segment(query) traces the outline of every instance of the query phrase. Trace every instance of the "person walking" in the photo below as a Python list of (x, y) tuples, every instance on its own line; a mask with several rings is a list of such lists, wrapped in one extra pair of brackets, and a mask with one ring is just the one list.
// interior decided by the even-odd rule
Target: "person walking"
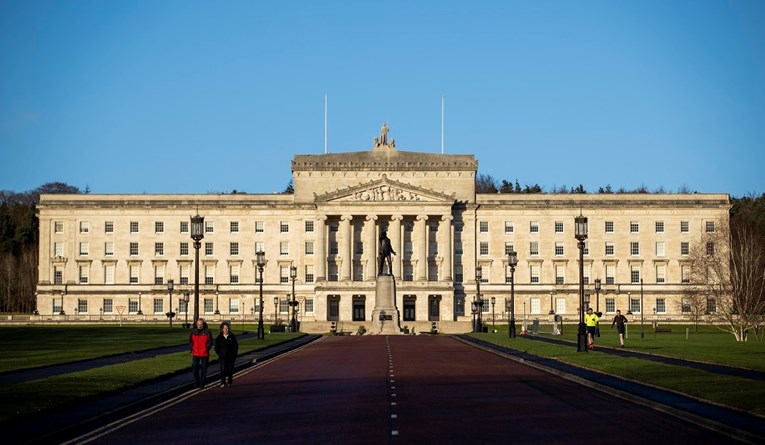
[(586, 326), (587, 337), (588, 349), (594, 349), (594, 338), (596, 331), (597, 325), (599, 321), (599, 316), (593, 312), (592, 308), (588, 308), (586, 313), (584, 317)]
[(189, 342), (191, 346), (192, 358), (192, 370), (196, 387), (203, 388), (206, 379), (207, 367), (209, 359), (209, 352), (213, 344), (213, 338), (204, 319), (200, 318), (196, 320), (195, 325), (192, 329), (189, 338)]
[(616, 324), (620, 342), (620, 347), (624, 348), (624, 341), (626, 329), (625, 323), (628, 321), (624, 315), (622, 315), (620, 310), (617, 310), (614, 318), (612, 322), (611, 329)]
[(221, 382), (221, 387), (231, 386), (233, 382), (233, 372), (234, 366), (238, 353), (238, 342), (235, 336), (231, 330), (228, 322), (223, 322), (220, 326), (220, 332), (215, 341), (215, 351), (219, 358)]

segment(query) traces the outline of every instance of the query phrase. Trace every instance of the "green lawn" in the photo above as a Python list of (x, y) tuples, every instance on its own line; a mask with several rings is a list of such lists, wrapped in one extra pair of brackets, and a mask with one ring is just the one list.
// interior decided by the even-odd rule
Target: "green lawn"
[[(566, 345), (551, 344), (521, 337), (509, 340), (506, 327), (496, 334), (472, 334), (479, 338), (536, 355), (553, 358), (571, 364), (658, 386), (759, 414), (765, 414), (765, 382), (736, 377), (725, 376), (688, 367), (663, 364), (636, 358), (626, 358), (610, 355), (597, 350), (585, 353), (576, 352), (576, 344)], [(684, 328), (673, 326), (673, 334), (657, 334), (655, 339), (652, 332), (641, 340), (639, 331), (634, 329), (626, 343), (632, 349), (664, 355), (763, 369), (763, 355), (765, 344), (754, 342), (736, 344), (732, 337), (711, 328), (696, 336), (692, 333), (686, 341)], [(606, 326), (596, 344), (618, 345), (616, 333)], [(565, 326), (563, 339), (576, 340), (576, 328)]]
[[(180, 352), (68, 374), (0, 388), (0, 422), (18, 415), (37, 412), (75, 402), (79, 399), (125, 389), (149, 380), (190, 369), (191, 361), (189, 352)], [(68, 355), (75, 359), (98, 356), (96, 351), (104, 351), (108, 354), (115, 353), (107, 345), (125, 343), (132, 336), (143, 339), (158, 336), (168, 341), (164, 345), (183, 344), (188, 331), (181, 328), (171, 330), (165, 325), (165, 333), (158, 332), (156, 327), (111, 327), (49, 327), (3, 328), (6, 336), (15, 337), (30, 334), (41, 342), (36, 345), (41, 356), (54, 353), (65, 338), (72, 339), (88, 338), (90, 333), (99, 332), (99, 336), (90, 343), (92, 350), (84, 344), (71, 348), (80, 353)], [(266, 334), (265, 341), (252, 338), (240, 340), (240, 354), (264, 348), (294, 338), (300, 334), (282, 333)], [(121, 352), (157, 346), (144, 341), (141, 347), (131, 348), (125, 345)], [(45, 342), (48, 336), (57, 337), (57, 342)], [(254, 330), (255, 326), (238, 326), (242, 330)], [(37, 331), (45, 328), (44, 335)], [(45, 363), (38, 359), (34, 363)]]

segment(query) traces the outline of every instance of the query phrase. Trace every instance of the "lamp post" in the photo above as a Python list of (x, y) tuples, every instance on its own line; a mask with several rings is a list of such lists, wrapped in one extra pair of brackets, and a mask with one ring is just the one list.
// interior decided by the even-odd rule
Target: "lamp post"
[(482, 269), (480, 266), (476, 266), (475, 275), (477, 289), (476, 310), (477, 308), (476, 317), (476, 323), (475, 332), (482, 332), (482, 312), (483, 300), (480, 291), (480, 285), (482, 277)]
[(140, 291), (138, 294), (138, 310), (136, 314), (137, 315), (143, 315), (142, 308), (142, 304), (141, 302), (142, 298), (142, 294)]
[(290, 278), (292, 282), (292, 296), (291, 300), (289, 304), (292, 310), (292, 313), (290, 325), (290, 332), (297, 332), (298, 328), (296, 309), (298, 302), (296, 301), (295, 290), (295, 282), (297, 278), (297, 267), (293, 265), (290, 268)]
[(508, 264), (510, 268), (511, 274), (510, 280), (511, 288), (510, 318), (509, 333), (509, 338), (516, 338), (516, 329), (514, 313), (514, 272), (518, 262), (517, 251), (511, 250), (508, 254)]
[(491, 297), (492, 315), (492, 333), (494, 333), (496, 332), (495, 323), (495, 304), (496, 300), (494, 296)]
[(204, 218), (198, 214), (191, 218), (191, 238), (194, 242), (193, 246), (195, 250), (195, 265), (194, 302), (194, 307), (193, 318), (195, 322), (199, 316), (199, 250), (201, 246), (201, 241), (204, 237)]
[(216, 298), (216, 305), (214, 313), (214, 315), (220, 315), (219, 306), (219, 290), (217, 284), (216, 286), (215, 296)]
[(580, 215), (575, 217), (575, 237), (578, 242), (579, 254), (579, 296), (580, 300), (579, 309), (579, 322), (577, 336), (577, 352), (587, 352), (586, 335), (586, 331), (584, 319), (585, 308), (584, 299), (584, 277), (583, 256), (585, 241), (588, 235), (588, 220), (580, 211)]
[[(594, 286), (594, 287), (596, 294), (596, 313), (599, 317), (601, 316), (601, 312), (599, 310), (599, 294), (601, 290), (601, 281), (598, 277), (598, 279), (595, 279)], [(599, 323), (599, 319), (596, 325), (596, 337), (600, 337)]]
[(183, 299), (185, 311), (185, 321), (183, 325), (184, 328), (188, 328), (190, 327), (190, 323), (188, 321), (188, 306), (190, 299), (190, 293), (186, 290), (183, 295)]
[(174, 281), (171, 279), (167, 281), (167, 287), (169, 294), (169, 300), (168, 311), (166, 314), (169, 320), (169, 325), (172, 329), (172, 320), (175, 315), (176, 315), (174, 311), (173, 313), (172, 306), (172, 294), (174, 287)]
[(472, 321), (471, 319), (472, 325), (472, 329), (473, 333), (478, 332), (476, 328), (477, 324), (476, 325), (477, 306), (477, 302), (475, 297), (471, 305), (472, 311), (471, 309)]
[(276, 324), (278, 315), (278, 307), (279, 299), (278, 297), (274, 297), (274, 304), (275, 308), (274, 315), (274, 324)]
[(641, 277), (640, 282), (640, 304), (641, 326), (641, 339), (643, 339), (645, 335), (644, 319), (643, 300), (643, 280)]
[(263, 271), (265, 264), (265, 253), (262, 251), (257, 251), (256, 254), (256, 264), (258, 268), (259, 276), (259, 313), (257, 333), (257, 339), (264, 339), (265, 337), (263, 322)]

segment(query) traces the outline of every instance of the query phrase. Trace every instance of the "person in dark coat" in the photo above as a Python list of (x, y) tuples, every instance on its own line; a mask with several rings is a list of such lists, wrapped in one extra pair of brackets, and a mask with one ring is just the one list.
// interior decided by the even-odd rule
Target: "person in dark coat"
[(628, 321), (626, 317), (622, 315), (620, 310), (617, 310), (614, 318), (612, 322), (611, 329), (616, 324), (620, 342), (620, 347), (624, 348), (624, 340), (626, 329), (625, 323)]
[(220, 332), (215, 341), (215, 350), (219, 358), (221, 382), (220, 387), (231, 386), (233, 382), (233, 372), (234, 366), (238, 353), (238, 342), (235, 335), (231, 331), (230, 326), (226, 321), (220, 324)]
[(209, 357), (209, 352), (213, 344), (213, 337), (205, 321), (201, 318), (196, 320), (194, 328), (192, 328), (189, 338), (189, 342), (191, 347), (192, 357), (192, 371), (194, 376), (196, 387), (203, 388), (205, 382)]

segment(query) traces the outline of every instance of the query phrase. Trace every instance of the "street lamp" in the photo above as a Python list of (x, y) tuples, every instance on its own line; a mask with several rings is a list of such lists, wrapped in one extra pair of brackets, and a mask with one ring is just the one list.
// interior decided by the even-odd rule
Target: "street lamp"
[(477, 289), (476, 310), (477, 308), (476, 317), (476, 323), (475, 332), (482, 332), (482, 312), (483, 300), (480, 291), (480, 285), (482, 277), (482, 269), (480, 266), (476, 266), (475, 275)]
[(298, 303), (296, 300), (295, 291), (295, 282), (297, 278), (297, 267), (293, 265), (290, 268), (290, 278), (292, 282), (292, 298), (289, 304), (292, 310), (292, 314), (290, 326), (290, 332), (297, 332), (298, 328), (296, 312), (296, 308)]
[(586, 331), (584, 319), (585, 308), (584, 301), (584, 273), (583, 256), (585, 241), (588, 235), (588, 221), (587, 217), (583, 216), (580, 209), (580, 215), (575, 217), (575, 237), (578, 242), (579, 254), (579, 296), (580, 300), (579, 309), (579, 321), (577, 337), (577, 352), (587, 352), (586, 335)]
[(494, 296), (491, 297), (492, 315), (492, 333), (494, 333), (496, 332), (495, 323), (495, 304), (496, 300)]
[(204, 218), (198, 214), (191, 218), (191, 238), (194, 242), (193, 246), (195, 250), (195, 273), (194, 296), (194, 307), (193, 318), (195, 322), (199, 316), (199, 250), (201, 246), (201, 241), (204, 237)]
[(518, 262), (517, 251), (511, 250), (508, 254), (508, 264), (510, 268), (511, 274), (510, 280), (511, 284), (511, 294), (510, 313), (511, 311), (509, 330), (509, 338), (516, 338), (516, 328), (514, 314), (514, 272)]
[(258, 251), (256, 254), (256, 264), (258, 268), (259, 276), (259, 315), (257, 333), (257, 339), (264, 339), (265, 337), (263, 322), (263, 270), (266, 262), (265, 257), (265, 253), (262, 251)]
[(477, 303), (476, 299), (475, 297), (471, 304), (472, 326), (473, 333), (478, 332), (476, 328)]
[(275, 296), (273, 301), (274, 301), (275, 310), (274, 313), (274, 324), (278, 323), (277, 322), (278, 314), (278, 308), (279, 298)]
[(220, 315), (219, 308), (219, 290), (217, 284), (215, 293), (216, 299), (216, 305), (214, 313), (214, 315)]
[(554, 292), (551, 291), (549, 294), (550, 298), (550, 309), (548, 313), (548, 315), (554, 315), (555, 313), (555, 312), (553, 304), (553, 298)]
[(171, 279), (167, 281), (167, 287), (169, 294), (169, 300), (168, 311), (166, 314), (169, 320), (169, 324), (172, 329), (172, 320), (175, 315), (176, 315), (174, 311), (173, 313), (172, 306), (172, 294), (174, 287), (174, 281)]
[(640, 282), (640, 303), (641, 325), (641, 339), (643, 339), (645, 335), (644, 319), (643, 300), (643, 280), (641, 277)]
[(183, 299), (185, 311), (185, 321), (183, 325), (184, 328), (188, 328), (190, 327), (190, 323), (188, 321), (188, 306), (190, 299), (190, 295), (189, 291), (185, 291), (183, 295)]
[[(599, 294), (601, 290), (601, 281), (598, 277), (598, 279), (595, 279), (594, 286), (594, 287), (596, 294), (596, 313), (599, 317), (601, 316), (601, 312), (599, 310)], [(600, 338), (599, 321), (596, 325), (596, 336)]]
[(142, 301), (142, 294), (140, 291), (138, 294), (138, 310), (136, 314), (137, 315), (143, 315), (142, 308), (141, 299)]

